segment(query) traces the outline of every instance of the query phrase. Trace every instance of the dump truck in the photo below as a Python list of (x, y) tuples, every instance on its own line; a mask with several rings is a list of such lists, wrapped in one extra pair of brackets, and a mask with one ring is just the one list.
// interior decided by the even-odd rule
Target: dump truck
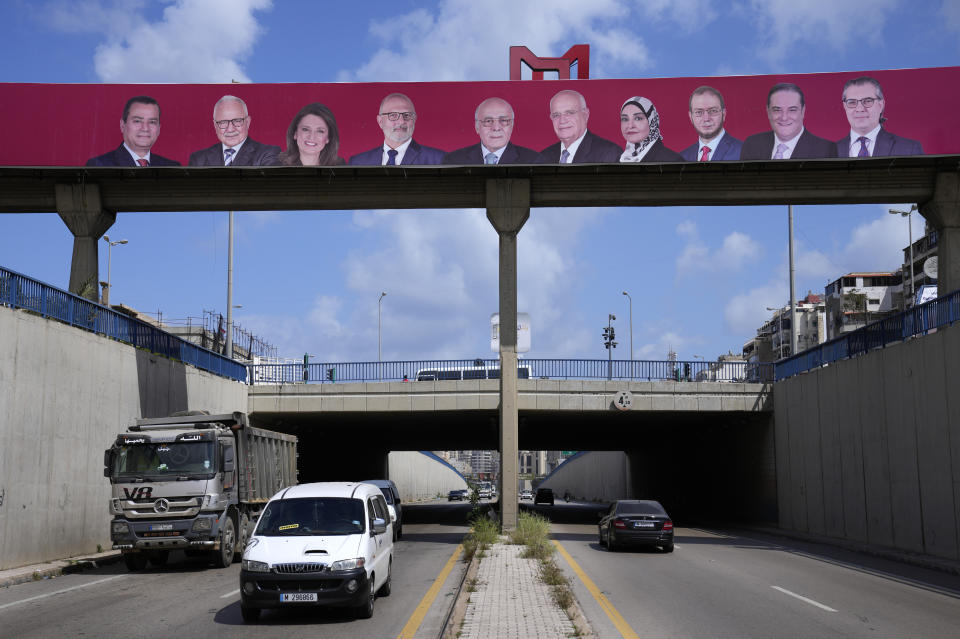
[(226, 567), (242, 554), (261, 510), (272, 496), (284, 487), (296, 484), (297, 437), (250, 426), (247, 415), (241, 412), (213, 415), (199, 410), (163, 418), (138, 419), (125, 432), (118, 434), (112, 446), (104, 453), (104, 474), (111, 482), (110, 513), (112, 517), (110, 528), (112, 547), (122, 551), (127, 568), (132, 571), (143, 570), (148, 562), (155, 566), (165, 565), (171, 550), (183, 550), (188, 556), (208, 556), (215, 567)]

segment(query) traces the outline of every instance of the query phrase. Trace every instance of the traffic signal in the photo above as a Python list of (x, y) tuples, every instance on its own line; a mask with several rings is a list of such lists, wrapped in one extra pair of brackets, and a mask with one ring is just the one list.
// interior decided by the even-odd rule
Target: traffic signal
[(332, 382), (335, 381), (335, 368), (330, 368), (326, 369), (326, 379)]

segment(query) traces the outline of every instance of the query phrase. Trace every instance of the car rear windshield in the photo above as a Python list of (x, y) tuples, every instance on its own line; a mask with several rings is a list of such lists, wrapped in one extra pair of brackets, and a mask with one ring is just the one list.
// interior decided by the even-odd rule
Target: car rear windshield
[(663, 515), (667, 514), (663, 507), (657, 502), (619, 502), (616, 510), (617, 514), (642, 514)]
[(336, 497), (313, 497), (276, 500), (270, 503), (261, 518), (256, 530), (256, 534), (265, 536), (344, 535), (362, 533), (365, 528), (363, 503), (360, 499)]

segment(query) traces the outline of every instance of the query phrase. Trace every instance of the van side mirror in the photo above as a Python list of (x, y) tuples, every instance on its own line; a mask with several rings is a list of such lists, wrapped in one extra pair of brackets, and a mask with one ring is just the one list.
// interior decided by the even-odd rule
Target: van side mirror
[(373, 534), (383, 534), (386, 532), (387, 524), (385, 519), (379, 518), (374, 518), (372, 527), (373, 531)]

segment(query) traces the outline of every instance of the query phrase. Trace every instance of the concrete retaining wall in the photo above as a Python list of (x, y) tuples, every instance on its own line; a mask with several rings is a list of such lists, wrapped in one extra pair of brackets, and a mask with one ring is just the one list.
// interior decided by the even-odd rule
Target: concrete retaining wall
[(777, 383), (774, 388), (779, 522), (785, 528), (874, 544), (951, 559), (960, 559), (960, 323), (931, 334), (853, 358)]
[(609, 501), (633, 498), (631, 471), (627, 453), (620, 451), (590, 451), (569, 459), (539, 485), (551, 488), (557, 498), (561, 498), (567, 491), (575, 499), (595, 501)]
[(98, 544), (109, 549), (108, 481), (102, 474), (103, 453), (118, 433), (139, 417), (165, 416), (177, 410), (204, 409), (214, 412), (245, 411), (247, 406), (247, 387), (97, 335), (22, 311), (0, 306), (0, 570), (98, 550)]
[(388, 476), (397, 486), (403, 501), (415, 501), (435, 498), (438, 494), (445, 496), (450, 490), (468, 488), (463, 477), (452, 468), (431, 457), (416, 451), (395, 451), (389, 453), (388, 460), (389, 469)]

